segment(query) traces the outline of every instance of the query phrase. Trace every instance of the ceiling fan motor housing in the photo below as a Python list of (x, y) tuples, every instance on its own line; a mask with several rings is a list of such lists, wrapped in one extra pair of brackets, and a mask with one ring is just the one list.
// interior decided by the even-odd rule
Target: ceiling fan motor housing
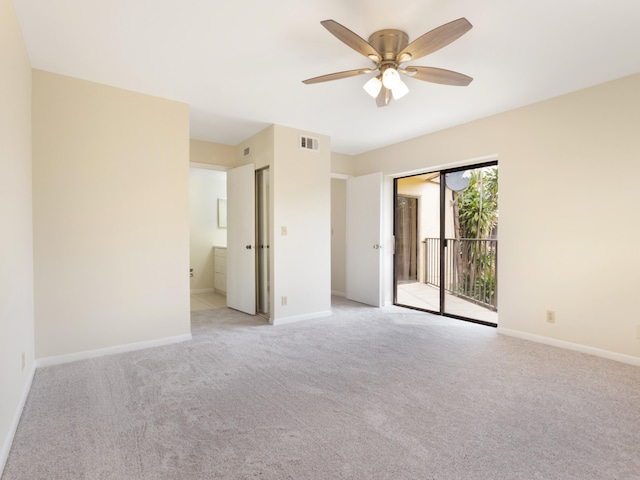
[(395, 29), (384, 29), (374, 32), (369, 38), (368, 43), (382, 55), (382, 62), (395, 62), (397, 56), (408, 44), (409, 37), (405, 32)]

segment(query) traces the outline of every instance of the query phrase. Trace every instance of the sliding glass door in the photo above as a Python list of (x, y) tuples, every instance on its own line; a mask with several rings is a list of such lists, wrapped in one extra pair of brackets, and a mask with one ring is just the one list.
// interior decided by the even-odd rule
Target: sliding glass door
[(444, 174), (446, 195), (450, 197), (449, 207), (444, 209), (445, 222), (449, 225), (452, 233), (445, 238), (445, 247), (443, 253), (445, 302), (443, 312), (449, 315), (497, 325), (497, 267), (498, 245), (497, 233), (498, 229), (498, 164), (491, 164), (452, 171)]
[[(396, 179), (394, 192), (395, 202), (394, 232), (396, 240), (394, 262), (394, 304), (492, 325), (497, 325), (498, 187), (498, 168), (496, 162), (484, 164), (434, 172)], [(413, 255), (413, 246), (418, 247)]]

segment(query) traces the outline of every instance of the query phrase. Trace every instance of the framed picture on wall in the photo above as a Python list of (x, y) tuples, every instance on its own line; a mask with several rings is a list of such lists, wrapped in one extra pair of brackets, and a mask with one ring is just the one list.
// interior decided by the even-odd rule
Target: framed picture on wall
[(227, 200), (220, 198), (217, 201), (217, 208), (218, 228), (227, 228)]

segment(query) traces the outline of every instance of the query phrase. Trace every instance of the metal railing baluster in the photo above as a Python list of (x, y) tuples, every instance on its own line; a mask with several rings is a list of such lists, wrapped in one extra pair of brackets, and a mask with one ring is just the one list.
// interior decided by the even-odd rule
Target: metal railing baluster
[[(498, 243), (497, 239), (446, 239), (448, 244), (443, 261), (445, 266), (445, 278), (439, 278), (439, 238), (427, 238), (423, 239), (425, 258), (425, 283), (437, 287), (444, 286), (446, 292), (493, 310), (497, 310), (497, 265)], [(458, 277), (461, 272), (462, 278)]]

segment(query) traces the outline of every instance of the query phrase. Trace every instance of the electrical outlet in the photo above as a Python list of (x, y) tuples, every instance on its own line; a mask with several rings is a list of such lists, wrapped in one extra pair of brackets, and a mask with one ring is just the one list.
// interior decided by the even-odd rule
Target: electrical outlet
[(546, 321), (549, 323), (555, 323), (556, 319), (555, 318), (555, 311), (548, 310), (546, 313)]
[(26, 366), (26, 357), (25, 352), (22, 352), (21, 356), (22, 370), (24, 370)]
[(281, 304), (284, 306), (286, 306), (288, 301), (287, 296), (282, 296), (281, 300)]

